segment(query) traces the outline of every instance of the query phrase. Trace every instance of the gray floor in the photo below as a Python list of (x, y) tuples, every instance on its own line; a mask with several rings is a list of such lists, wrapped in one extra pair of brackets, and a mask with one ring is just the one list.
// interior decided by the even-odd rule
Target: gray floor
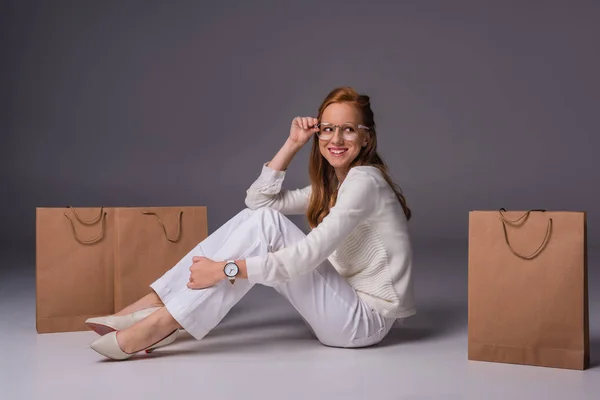
[(318, 344), (291, 306), (269, 288), (255, 287), (212, 333), (202, 341), (194, 341), (185, 332), (173, 346), (124, 362), (105, 361), (87, 345), (97, 336), (92, 332), (37, 335), (35, 328), (35, 295), (33, 257), (13, 252), (3, 254), (0, 280), (0, 399), (52, 399), (56, 398), (115, 399), (125, 398), (162, 399), (184, 398), (201, 399), (363, 399), (368, 397), (387, 399), (598, 399), (600, 390), (600, 274), (597, 250), (591, 250), (589, 267), (592, 358), (592, 368), (586, 371), (575, 371), (494, 363), (474, 362), (466, 360), (467, 338), (467, 296), (466, 253), (441, 249), (417, 251), (416, 279), (420, 313), (393, 330), (381, 345), (373, 348), (348, 350), (328, 348)]

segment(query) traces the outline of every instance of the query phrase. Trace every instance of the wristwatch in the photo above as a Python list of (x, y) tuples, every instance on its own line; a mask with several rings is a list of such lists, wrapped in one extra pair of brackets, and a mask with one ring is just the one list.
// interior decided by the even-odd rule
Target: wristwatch
[(239, 271), (239, 267), (235, 262), (234, 260), (228, 260), (225, 265), (224, 268), (224, 272), (232, 285), (235, 281), (235, 277), (238, 275)]

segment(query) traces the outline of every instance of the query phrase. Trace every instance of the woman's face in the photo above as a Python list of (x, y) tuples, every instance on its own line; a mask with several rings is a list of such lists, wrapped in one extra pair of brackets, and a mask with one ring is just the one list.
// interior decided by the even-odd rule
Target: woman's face
[[(351, 163), (358, 155), (362, 147), (367, 145), (368, 141), (367, 133), (362, 129), (357, 129), (356, 126), (363, 123), (358, 109), (352, 105), (347, 103), (333, 103), (326, 107), (322, 114), (321, 121), (322, 132), (333, 136), (326, 140), (319, 138), (319, 147), (321, 153), (334, 168), (338, 177), (343, 179), (348, 171)], [(354, 140), (350, 136), (355, 136)]]

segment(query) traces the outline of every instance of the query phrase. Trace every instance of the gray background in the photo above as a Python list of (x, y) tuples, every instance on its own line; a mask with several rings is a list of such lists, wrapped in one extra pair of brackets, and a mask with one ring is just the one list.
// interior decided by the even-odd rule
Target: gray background
[[(285, 141), (292, 117), (315, 114), (322, 99), (334, 87), (347, 84), (371, 96), (379, 134), (379, 151), (389, 165), (393, 179), (402, 187), (415, 216), (411, 227), (416, 248), (444, 243), (466, 249), (468, 214), (470, 209), (517, 209), (588, 210), (590, 245), (600, 243), (598, 138), (600, 3), (596, 1), (459, 1), (389, 1), (213, 2), (183, 1), (3, 1), (0, 10), (2, 40), (1, 107), (1, 243), (9, 250), (21, 245), (32, 255), (35, 241), (35, 206), (94, 206), (207, 205), (210, 233), (244, 207), (245, 190), (259, 174), (262, 163), (270, 159)], [(308, 184), (308, 149), (306, 145), (289, 167), (285, 188)], [(305, 227), (302, 217), (294, 220)]]
[[(600, 388), (600, 241), (598, 137), (600, 1), (466, 1), (277, 1), (0, 1), (0, 188), (0, 392), (14, 399), (119, 398), (132, 388), (144, 399), (182, 398), (198, 391), (210, 399), (307, 399), (508, 399), (597, 399)], [(35, 207), (207, 205), (210, 233), (243, 208), (246, 189), (284, 142), (293, 116), (315, 115), (320, 102), (333, 87), (347, 84), (372, 96), (380, 148), (395, 181), (401, 185), (415, 216), (410, 224), (416, 252), (414, 274), (418, 313), (390, 333), (379, 346), (357, 352), (321, 347), (293, 307), (273, 291), (258, 284), (201, 342), (189, 336), (137, 363), (105, 363), (88, 345), (97, 338), (94, 331), (40, 335), (35, 331)], [(591, 370), (584, 372), (467, 361), (468, 314), (467, 255), (468, 210), (501, 208), (514, 209), (588, 210)], [(308, 184), (308, 145), (291, 164), (284, 187), (293, 188)], [(291, 218), (306, 230), (302, 216)]]

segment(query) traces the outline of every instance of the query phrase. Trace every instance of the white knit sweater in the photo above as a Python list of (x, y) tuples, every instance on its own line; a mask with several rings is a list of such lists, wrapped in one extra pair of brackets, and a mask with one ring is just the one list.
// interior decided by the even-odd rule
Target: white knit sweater
[[(378, 168), (369, 166), (352, 167), (339, 188), (336, 203), (320, 224), (309, 232), (305, 239), (277, 251), (246, 259), (248, 280), (254, 283), (271, 284), (284, 281), (312, 270), (327, 259), (371, 308), (388, 318), (404, 318), (416, 313), (414, 304), (413, 285), (411, 276), (412, 252), (406, 217), (398, 200)], [(269, 168), (265, 162), (260, 175), (247, 191), (245, 202), (249, 208), (270, 207), (288, 215), (306, 213), (311, 192), (311, 186), (290, 190), (281, 189), (287, 171), (277, 171)]]

